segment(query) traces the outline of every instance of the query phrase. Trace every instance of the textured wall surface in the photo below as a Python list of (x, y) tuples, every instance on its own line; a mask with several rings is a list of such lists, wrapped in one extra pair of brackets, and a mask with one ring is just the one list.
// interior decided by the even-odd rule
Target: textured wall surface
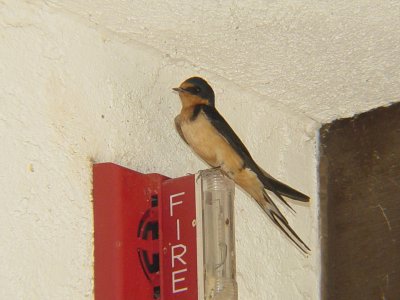
[[(175, 177), (207, 167), (190, 152), (174, 131), (173, 118), (181, 108), (178, 98), (170, 90), (186, 77), (196, 74), (206, 77), (215, 88), (219, 109), (248, 146), (255, 159), (272, 174), (311, 196), (312, 200), (309, 206), (294, 206), (298, 213), (294, 215), (283, 209), (290, 222), (312, 249), (312, 255), (306, 258), (274, 227), (253, 201), (238, 190), (236, 213), (239, 299), (318, 299), (319, 287), (319, 261), (316, 186), (316, 122), (302, 114), (288, 110), (283, 106), (214, 73), (197, 68), (190, 62), (177, 59), (125, 36), (117, 34), (75, 15), (37, 1), (0, 1), (0, 167), (0, 299), (93, 299), (93, 232), (91, 166), (93, 161), (111, 161), (144, 172), (159, 172), (168, 176)], [(177, 14), (185, 14), (191, 11), (177, 10)]]
[(57, 0), (46, 0), (49, 5), (62, 8), (80, 15), (94, 24), (98, 24), (139, 42), (147, 44), (177, 59), (185, 58), (194, 64), (230, 80), (247, 90), (253, 90), (268, 99), (287, 105), (288, 109), (304, 113), (314, 119), (323, 122), (349, 116), (378, 106), (400, 101), (399, 91), (400, 83), (400, 1), (386, 0), (327, 1), (313, 0), (296, 1), (292, 0), (275, 1), (251, 0), (242, 1), (230, 0), (223, 1), (207, 0), (198, 1), (82, 0), (61, 1)]

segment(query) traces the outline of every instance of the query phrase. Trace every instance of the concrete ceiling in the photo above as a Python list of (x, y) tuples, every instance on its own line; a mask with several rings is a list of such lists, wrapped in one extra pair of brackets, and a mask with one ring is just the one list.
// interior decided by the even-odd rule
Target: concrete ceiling
[(67, 1), (47, 0), (49, 6), (78, 14), (91, 22), (159, 50), (174, 59), (189, 61), (199, 68), (223, 77), (246, 89), (257, 92), (268, 101), (280, 102), (292, 110), (302, 113), (320, 122), (327, 122), (340, 117), (345, 117), (380, 106), (400, 101), (400, 1), (376, 0), (339, 1), (294, 0), (276, 1), (220, 1), (210, 0), (198, 1), (74, 0)]

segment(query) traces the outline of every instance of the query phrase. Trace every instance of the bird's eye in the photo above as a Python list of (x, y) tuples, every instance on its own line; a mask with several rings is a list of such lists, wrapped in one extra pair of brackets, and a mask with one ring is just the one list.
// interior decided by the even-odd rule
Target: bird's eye
[(199, 87), (192, 86), (194, 87), (190, 87), (186, 89), (188, 92), (194, 95), (199, 94), (201, 91)]

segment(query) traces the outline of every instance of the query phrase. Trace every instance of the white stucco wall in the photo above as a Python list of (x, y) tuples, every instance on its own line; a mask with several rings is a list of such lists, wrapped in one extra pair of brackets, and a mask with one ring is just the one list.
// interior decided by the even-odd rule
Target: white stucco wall
[(399, 100), (400, 76), (400, 1), (386, 0), (341, 0), (331, 1), (309, 0), (240, 0), (165, 1), (117, 0), (44, 0), (49, 6), (68, 11), (81, 16), (90, 23), (100, 25), (128, 38), (148, 45), (178, 59), (183, 57), (194, 64), (200, 66), (234, 82), (245, 90), (251, 90), (260, 94), (266, 99), (285, 105), (286, 109), (301, 112), (320, 122), (329, 122), (337, 118), (346, 117)]
[(319, 261), (316, 180), (316, 131), (318, 124), (304, 115), (289, 111), (283, 106), (190, 63), (170, 56), (67, 13), (42, 4), (38, 1), (28, 2), (8, 0), (0, 2), (0, 168), (0, 299), (93, 299), (93, 232), (91, 166), (92, 162), (111, 161), (142, 172), (158, 172), (174, 178), (207, 167), (192, 154), (174, 131), (173, 119), (180, 109), (179, 99), (170, 90), (190, 75), (202, 75), (215, 87), (217, 106), (246, 144), (256, 160), (272, 174), (311, 196), (311, 203), (307, 206), (293, 205), (298, 213), (294, 215), (283, 209), (291, 224), (312, 249), (310, 257), (303, 256), (271, 223), (253, 201), (238, 190), (237, 194), (236, 223), (239, 300), (290, 299), (319, 299)]

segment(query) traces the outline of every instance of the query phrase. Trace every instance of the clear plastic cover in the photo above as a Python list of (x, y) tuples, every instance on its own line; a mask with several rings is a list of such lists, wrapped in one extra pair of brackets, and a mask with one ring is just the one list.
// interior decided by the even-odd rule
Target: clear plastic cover
[(209, 169), (201, 172), (203, 201), (203, 223), (204, 255), (204, 283), (205, 295), (204, 299), (212, 299), (237, 300), (236, 263), (234, 225), (234, 183), (218, 169)]

